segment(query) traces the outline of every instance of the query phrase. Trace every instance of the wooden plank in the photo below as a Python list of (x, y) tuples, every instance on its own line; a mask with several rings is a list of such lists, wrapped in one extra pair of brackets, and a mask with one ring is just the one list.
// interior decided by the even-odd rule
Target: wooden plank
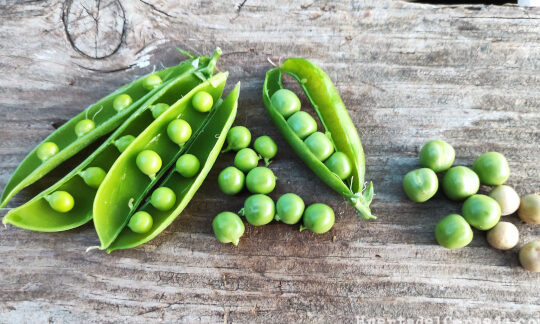
[[(85, 248), (98, 243), (91, 224), (63, 233), (50, 234), (30, 232), (11, 227), (0, 229), (0, 317), (3, 322), (168, 322), (339, 322), (358, 323), (371, 318), (387, 321), (400, 319), (479, 319), (540, 320), (539, 276), (520, 269), (515, 250), (504, 252), (489, 249), (483, 233), (477, 232), (470, 247), (451, 252), (435, 245), (433, 227), (446, 214), (459, 211), (461, 205), (447, 201), (441, 194), (423, 206), (409, 202), (401, 190), (402, 175), (418, 166), (417, 153), (422, 144), (431, 138), (444, 138), (456, 147), (458, 164), (470, 165), (477, 155), (494, 149), (507, 155), (513, 173), (509, 181), (520, 194), (535, 192), (540, 186), (540, 112), (540, 10), (511, 6), (435, 6), (397, 1), (246, 1), (241, 8), (230, 2), (198, 1), (90, 1), (67, 1), (14, 1), (0, 7), (0, 187), (4, 186), (16, 166), (31, 149), (57, 126), (117, 87), (161, 65), (169, 66), (181, 59), (174, 46), (198, 53), (209, 53), (218, 45), (224, 53), (218, 68), (230, 71), (230, 83), (243, 82), (238, 123), (248, 126), (256, 136), (266, 134), (276, 139), (280, 150), (272, 168), (280, 179), (273, 198), (290, 191), (299, 193), (309, 203), (320, 201), (330, 204), (337, 213), (336, 225), (328, 235), (313, 235), (279, 223), (253, 229), (250, 225), (238, 248), (216, 242), (210, 226), (212, 217), (224, 209), (239, 210), (247, 193), (234, 198), (226, 197), (215, 187), (218, 171), (232, 163), (233, 155), (223, 155), (192, 203), (179, 219), (159, 237), (140, 248), (114, 253), (84, 252)], [(303, 56), (320, 64), (336, 83), (363, 139), (367, 156), (367, 178), (374, 181), (376, 194), (372, 209), (379, 219), (367, 223), (356, 218), (352, 209), (304, 167), (270, 123), (263, 108), (261, 89), (265, 71), (271, 67), (266, 58), (278, 62), (290, 56)], [(506, 218), (521, 229), (520, 244), (540, 237), (540, 227), (521, 224), (514, 216)], [(31, 198), (29, 192), (13, 199), (10, 208)]]

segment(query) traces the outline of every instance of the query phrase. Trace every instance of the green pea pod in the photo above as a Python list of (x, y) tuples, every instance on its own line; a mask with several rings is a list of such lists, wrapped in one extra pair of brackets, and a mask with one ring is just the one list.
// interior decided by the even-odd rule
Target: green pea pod
[[(158, 91), (160, 87), (148, 91), (143, 86), (145, 76), (129, 84), (125, 85), (86, 109), (57, 129), (31, 151), (19, 165), (6, 185), (0, 199), (0, 208), (5, 206), (14, 195), (24, 188), (38, 180), (62, 163), (101, 137), (109, 133), (122, 123), (140, 106)], [(190, 64), (200, 64), (198, 59), (186, 61), (176, 66), (152, 73), (161, 78), (164, 83), (191, 69)], [(39, 158), (37, 153), (39, 146), (47, 142), (55, 143), (58, 148), (58, 152), (44, 161)], [(118, 112), (113, 108), (113, 101), (119, 94), (128, 94), (134, 102)], [(81, 120), (93, 118), (95, 127), (82, 136), (76, 136), (75, 127)], [(216, 59), (221, 54), (221, 50), (216, 49)], [(215, 67), (215, 62), (211, 67), (212, 72)], [(198, 73), (205, 73), (208, 77), (207, 70)]]
[[(268, 113), (274, 123), (297, 154), (317, 176), (333, 189), (349, 200), (363, 219), (370, 219), (374, 218), (369, 207), (373, 194), (373, 186), (371, 181), (363, 193), (365, 166), (364, 153), (358, 133), (349, 115), (345, 106), (332, 82), (325, 72), (309, 61), (301, 58), (290, 58), (285, 61), (282, 66), (269, 70), (266, 75), (263, 90), (263, 99)], [(329, 170), (324, 163), (317, 159), (309, 149), (290, 127), (285, 119), (272, 104), (270, 99), (274, 92), (283, 88), (281, 77), (282, 72), (289, 74), (298, 81), (306, 95), (309, 99), (321, 122), (337, 150), (346, 154), (353, 164), (352, 179), (345, 182)]]
[[(184, 72), (172, 80), (168, 81), (151, 97), (142, 105), (101, 145), (87, 158), (60, 180), (26, 203), (9, 211), (3, 219), (3, 224), (11, 224), (21, 228), (37, 231), (52, 232), (67, 230), (74, 228), (86, 223), (92, 219), (93, 202), (97, 190), (87, 185), (80, 176), (81, 171), (85, 170), (89, 167), (100, 167), (107, 172), (120, 154), (115, 144), (116, 140), (127, 135), (139, 135), (154, 119), (149, 108), (153, 103), (161, 103), (172, 104), (180, 97), (187, 94), (195, 87), (203, 82), (200, 77), (201, 73), (213, 75), (213, 69), (208, 69), (209, 63), (218, 59), (218, 55), (211, 59), (204, 57), (188, 60), (183, 63)], [(45, 199), (50, 194), (58, 190), (67, 191), (74, 197), (75, 205), (73, 209), (65, 213), (61, 213), (53, 210)]]
[[(116, 238), (128, 222), (131, 214), (138, 206), (146, 194), (161, 177), (178, 158), (183, 150), (170, 140), (167, 134), (167, 126), (173, 119), (180, 118), (189, 122), (194, 133), (197, 133), (203, 124), (208, 114), (199, 112), (192, 107), (192, 99), (195, 94), (201, 91), (206, 91), (211, 95), (216, 103), (221, 96), (227, 79), (228, 73), (220, 73), (198, 86), (164, 112), (137, 137), (115, 162), (96, 193), (93, 209), (95, 228), (101, 243), (100, 249), (106, 249)], [(162, 166), (159, 172), (152, 178), (140, 171), (136, 163), (138, 154), (144, 150), (151, 150), (157, 153), (162, 161)]]
[(215, 108), (211, 116), (201, 131), (197, 134), (195, 138), (188, 146), (185, 152), (187, 154), (192, 154), (199, 158), (202, 167), (199, 173), (195, 177), (189, 178), (184, 178), (173, 169), (169, 170), (168, 174), (160, 186), (164, 186), (173, 190), (176, 195), (176, 203), (169, 211), (161, 211), (154, 208), (147, 200), (139, 210), (149, 212), (153, 219), (153, 225), (149, 232), (142, 234), (135, 233), (125, 226), (114, 242), (107, 249), (108, 253), (115, 250), (133, 248), (151, 240), (164, 230), (168, 226), (178, 217), (193, 197), (202, 184), (215, 162), (223, 146), (226, 135), (232, 124), (236, 116), (240, 86), (238, 83), (234, 89), (219, 106)]

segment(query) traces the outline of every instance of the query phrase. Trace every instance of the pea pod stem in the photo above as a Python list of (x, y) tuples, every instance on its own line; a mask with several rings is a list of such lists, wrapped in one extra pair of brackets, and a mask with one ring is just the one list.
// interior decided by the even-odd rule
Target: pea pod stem
[(208, 78), (212, 76), (216, 68), (216, 65), (219, 58), (222, 54), (222, 51), (218, 46), (210, 59), (209, 63), (200, 71)]
[(266, 167), (268, 167), (272, 162), (272, 158), (263, 158), (259, 153), (258, 156), (260, 161), (262, 159), (264, 162)]
[(375, 219), (376, 217), (372, 215), (369, 206), (371, 202), (373, 194), (373, 186), (371, 181), (367, 188), (360, 194), (356, 194), (352, 196), (349, 200), (350, 204), (359, 212), (362, 218), (367, 219)]
[(195, 55), (190, 52), (185, 50), (178, 47), (176, 47), (177, 51), (187, 56), (191, 59), (195, 59), (196, 57)]
[[(263, 98), (266, 109), (272, 120), (286, 140), (297, 154), (316, 175), (329, 186), (349, 201), (356, 210), (359, 216), (365, 219), (375, 219), (369, 207), (373, 193), (373, 184), (369, 184), (365, 191), (363, 190), (364, 182), (365, 165), (364, 154), (360, 138), (343, 102), (329, 77), (318, 67), (312, 63), (302, 58), (290, 58), (285, 61), (282, 66), (272, 69), (267, 72), (263, 88)], [(337, 151), (345, 153), (352, 163), (353, 169), (351, 180), (347, 184), (328, 169), (324, 163), (318, 160), (305, 144), (290, 127), (285, 119), (273, 105), (270, 98), (276, 91), (283, 88), (281, 76), (282, 72), (290, 75), (297, 80), (311, 103), (321, 122)]]

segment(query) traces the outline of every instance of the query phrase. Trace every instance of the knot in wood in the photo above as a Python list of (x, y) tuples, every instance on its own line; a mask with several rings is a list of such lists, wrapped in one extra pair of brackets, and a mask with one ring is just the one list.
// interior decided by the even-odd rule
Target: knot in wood
[(65, 29), (66, 35), (72, 47), (81, 55), (94, 59), (104, 59), (116, 53), (122, 45), (124, 41), (126, 24), (125, 12), (121, 4), (118, 0), (67, 0), (64, 4), (63, 16), (62, 18)]

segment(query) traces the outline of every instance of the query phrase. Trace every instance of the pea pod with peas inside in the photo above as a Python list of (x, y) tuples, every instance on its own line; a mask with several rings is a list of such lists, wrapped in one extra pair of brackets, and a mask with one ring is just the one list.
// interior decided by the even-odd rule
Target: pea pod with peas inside
[[(328, 185), (348, 200), (362, 218), (367, 219), (376, 218), (372, 214), (369, 206), (373, 196), (373, 186), (370, 182), (364, 192), (365, 160), (362, 145), (357, 131), (350, 117), (344, 104), (330, 79), (323, 70), (307, 60), (300, 58), (289, 58), (279, 67), (267, 71), (263, 89), (263, 98), (268, 114), (281, 133), (297, 154), (316, 175)], [(351, 176), (347, 179), (343, 180), (312, 152), (303, 140), (292, 127), (295, 123), (287, 121), (285, 116), (290, 115), (289, 120), (303, 112), (299, 111), (299, 101), (287, 91), (283, 91), (282, 73), (287, 73), (297, 80), (310, 101), (322, 124), (328, 137), (334, 146), (336, 151), (345, 154), (351, 164)], [(282, 113), (283, 108), (275, 106), (281, 101), (272, 96), (281, 89), (284, 100), (283, 106), (287, 109), (287, 114)], [(293, 103), (287, 104), (290, 100)]]
[(137, 208), (148, 192), (154, 185), (169, 169), (177, 160), (183, 152), (186, 145), (181, 146), (173, 140), (177, 136), (170, 136), (169, 125), (180, 119), (186, 121), (190, 126), (193, 133), (197, 134), (204, 124), (209, 112), (201, 112), (196, 109), (194, 98), (200, 93), (207, 93), (213, 102), (217, 102), (221, 96), (227, 79), (228, 73), (219, 73), (193, 89), (164, 112), (142, 132), (118, 158), (111, 167), (98, 190), (94, 202), (93, 211), (95, 228), (101, 243), (100, 249), (106, 249), (115, 239), (125, 226), (131, 215)]
[[(38, 180), (62, 163), (101, 137), (111, 132), (127, 119), (136, 110), (160, 89), (164, 84), (191, 69), (190, 65), (194, 63), (201, 64), (192, 59), (173, 67), (158, 71), (140, 78), (133, 82), (122, 87), (90, 106), (67, 122), (52, 133), (30, 152), (19, 165), (6, 185), (0, 200), (0, 207), (4, 207), (14, 195), (24, 188)], [(146, 81), (150, 78), (155, 80), (150, 84)], [(208, 59), (199, 58), (200, 62)]]
[(136, 213), (145, 212), (152, 216), (152, 227), (144, 233), (136, 233), (130, 227), (124, 226), (120, 228), (121, 232), (107, 249), (109, 253), (115, 250), (132, 248), (147, 242), (155, 237), (160, 233), (178, 217), (193, 197), (210, 171), (222, 148), (227, 134), (236, 116), (238, 98), (240, 90), (239, 83), (230, 94), (216, 107), (212, 111), (208, 121), (203, 127), (199, 133), (194, 135), (194, 139), (186, 146), (185, 154), (191, 154), (198, 158), (201, 166), (200, 170), (194, 177), (188, 178), (181, 175), (173, 169), (169, 170), (168, 174), (160, 184), (160, 188), (164, 187), (169, 188), (176, 194), (175, 204), (168, 210), (161, 210), (154, 207), (149, 199), (138, 209)]
[[(3, 219), (3, 224), (11, 224), (26, 229), (47, 232), (63, 231), (77, 227), (92, 219), (92, 211), (94, 198), (97, 190), (96, 185), (99, 181), (100, 173), (106, 173), (120, 154), (138, 134), (142, 132), (154, 119), (152, 115), (151, 108), (155, 103), (172, 104), (180, 97), (188, 93), (195, 87), (203, 82), (201, 76), (209, 76), (213, 74), (215, 67), (215, 62), (221, 53), (217, 50), (212, 58), (202, 57), (188, 60), (180, 64), (183, 68), (182, 73), (174, 79), (166, 82), (154, 95), (130, 115), (128, 119), (87, 158), (60, 180), (26, 203), (9, 211)], [(46, 198), (57, 191), (64, 191), (70, 194), (74, 200), (74, 207), (65, 213), (52, 209)]]

